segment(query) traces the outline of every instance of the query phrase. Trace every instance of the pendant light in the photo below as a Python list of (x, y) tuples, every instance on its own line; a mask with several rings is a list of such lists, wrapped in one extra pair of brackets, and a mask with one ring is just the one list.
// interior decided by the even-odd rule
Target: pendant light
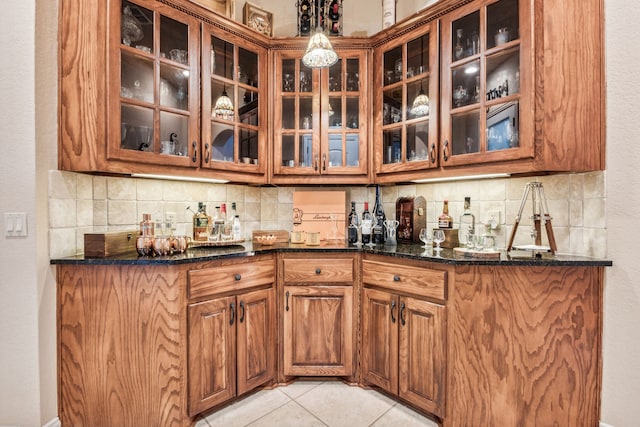
[[(424, 116), (428, 114), (429, 110), (429, 99), (424, 90), (423, 85), (423, 80), (421, 78), (420, 83), (420, 91), (414, 100), (412, 105), (411, 112), (414, 116)], [(421, 38), (421, 49), (420, 53), (421, 61), (421, 66), (425, 65), (424, 64), (424, 52), (423, 48), (424, 34)]]
[[(213, 113), (215, 117), (222, 118), (226, 120), (231, 120), (234, 116), (234, 108), (233, 104), (231, 100), (228, 96), (226, 90), (226, 84), (223, 84), (223, 90), (220, 96), (216, 101), (215, 105), (213, 109)], [(224, 62), (224, 76), (226, 79), (226, 41), (225, 44), (225, 51), (223, 56)]]
[(317, 18), (317, 25), (316, 32), (311, 37), (305, 54), (302, 59), (303, 64), (310, 68), (320, 68), (329, 67), (335, 64), (338, 59), (338, 55), (333, 49), (330, 41), (324, 32), (323, 25), (321, 22), (328, 14), (328, 0), (324, 0), (323, 7), (323, 12), (322, 16)]

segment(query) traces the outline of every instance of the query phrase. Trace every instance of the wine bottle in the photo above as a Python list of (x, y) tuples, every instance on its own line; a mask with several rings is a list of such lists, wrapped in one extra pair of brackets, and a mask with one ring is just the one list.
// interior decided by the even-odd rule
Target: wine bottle
[(358, 230), (355, 226), (354, 222), (354, 218), (357, 214), (355, 206), (355, 202), (351, 201), (351, 210), (348, 216), (348, 243), (353, 244), (357, 243), (358, 239)]
[(378, 244), (384, 244), (385, 240), (385, 233), (384, 222), (386, 218), (382, 205), (379, 186), (376, 186), (376, 196), (374, 205), (373, 210), (373, 214), (374, 220), (372, 234), (373, 232), (373, 243)]
[(460, 218), (460, 223), (459, 227), (458, 236), (460, 246), (464, 246), (469, 244), (470, 241), (473, 245), (473, 240), (472, 238), (475, 234), (475, 217), (471, 210), (470, 203), (470, 197), (465, 197), (464, 206), (464, 210)]
[(373, 219), (369, 211), (368, 206), (368, 202), (364, 202), (364, 210), (362, 214), (362, 226), (361, 230), (362, 238), (362, 243), (367, 244), (371, 242), (372, 227)]
[(444, 200), (443, 210), (441, 215), (439, 216), (438, 221), (438, 228), (452, 228), (453, 226), (453, 220), (451, 216), (449, 214), (448, 204), (448, 200)]

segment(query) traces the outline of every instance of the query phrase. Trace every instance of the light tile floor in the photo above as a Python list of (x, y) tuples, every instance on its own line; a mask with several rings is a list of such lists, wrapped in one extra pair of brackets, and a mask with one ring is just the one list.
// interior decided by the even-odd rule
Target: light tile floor
[(437, 423), (376, 391), (348, 385), (338, 381), (319, 382), (315, 381), (298, 381), (289, 385), (269, 390), (263, 390), (197, 421), (196, 427), (268, 427), (272, 426), (285, 427), (344, 427), (396, 427), (436, 427)]

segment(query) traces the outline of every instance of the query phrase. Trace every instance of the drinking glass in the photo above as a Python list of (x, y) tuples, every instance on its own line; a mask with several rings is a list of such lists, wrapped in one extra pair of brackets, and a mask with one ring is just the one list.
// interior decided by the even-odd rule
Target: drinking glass
[[(374, 217), (371, 213), (367, 212), (367, 213), (363, 215), (363, 224), (366, 223), (370, 232), (372, 232), (373, 228)], [(371, 236), (369, 242), (365, 245), (370, 248), (374, 248), (375, 247), (375, 243), (373, 243), (373, 234), (371, 233)]]
[(425, 244), (421, 247), (426, 249), (430, 247), (431, 239), (432, 241), (431, 236), (427, 228), (420, 228), (419, 239)]
[(436, 244), (436, 248), (434, 249), (439, 252), (442, 248), (440, 246), (441, 243), (444, 242), (445, 238), (444, 231), (442, 230), (434, 230), (433, 240)]

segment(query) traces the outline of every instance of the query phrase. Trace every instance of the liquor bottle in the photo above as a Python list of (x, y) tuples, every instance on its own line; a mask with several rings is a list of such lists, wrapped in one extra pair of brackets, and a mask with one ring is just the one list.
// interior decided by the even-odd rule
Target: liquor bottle
[(198, 212), (194, 215), (193, 220), (193, 240), (198, 241), (207, 241), (208, 239), (209, 224), (210, 218), (206, 212), (206, 205), (202, 202), (198, 202)]
[(386, 218), (382, 205), (379, 186), (376, 186), (376, 196), (374, 205), (373, 210), (373, 214), (374, 220), (372, 234), (373, 232), (373, 243), (378, 244), (384, 244), (386, 236), (385, 235), (385, 231), (384, 222)]
[(230, 240), (232, 237), (232, 225), (227, 213), (226, 203), (222, 203), (221, 206), (220, 220), (221, 222), (221, 240)]
[(368, 206), (368, 202), (364, 202), (364, 210), (362, 214), (362, 226), (361, 230), (362, 238), (362, 243), (367, 244), (371, 242), (372, 234), (373, 217), (369, 211)]
[(470, 197), (465, 197), (464, 206), (464, 210), (460, 218), (460, 223), (459, 227), (458, 236), (460, 246), (464, 246), (469, 244), (473, 245), (473, 237), (475, 234), (475, 215), (471, 212), (470, 201)]
[(449, 215), (448, 204), (448, 200), (444, 200), (443, 210), (441, 215), (439, 216), (438, 221), (438, 228), (452, 228), (453, 226), (453, 220), (451, 216)]
[(358, 239), (358, 230), (354, 223), (354, 219), (357, 215), (355, 206), (355, 202), (351, 201), (351, 210), (348, 216), (348, 243), (353, 244), (357, 243)]
[(233, 236), (233, 240), (237, 241), (241, 240), (241, 225), (239, 215), (236, 214), (233, 219), (232, 232)]

